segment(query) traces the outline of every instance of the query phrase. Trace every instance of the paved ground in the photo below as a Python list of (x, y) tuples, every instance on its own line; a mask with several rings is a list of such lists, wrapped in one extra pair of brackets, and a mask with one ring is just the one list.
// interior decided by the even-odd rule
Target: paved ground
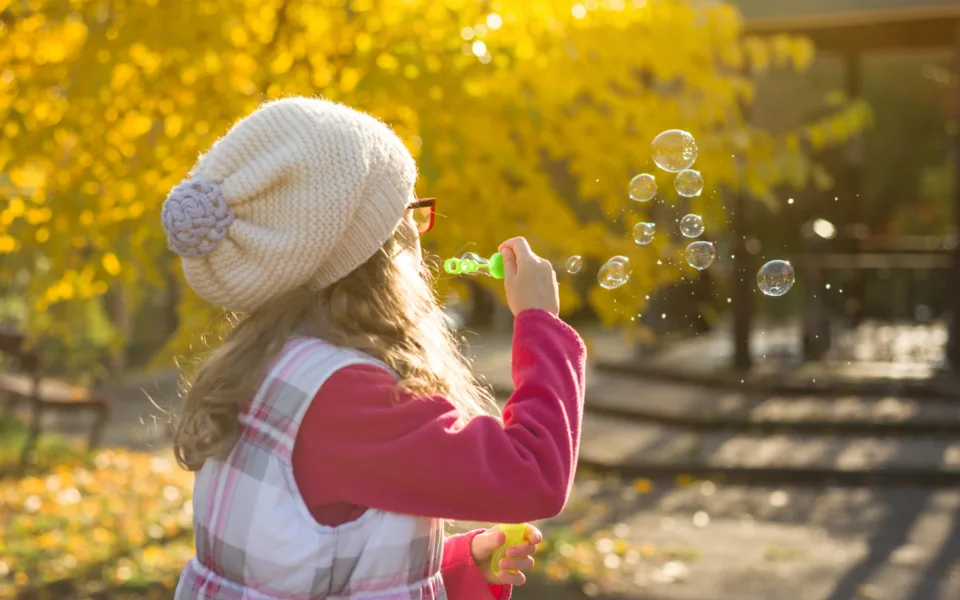
[[(649, 494), (626, 491), (620, 486), (586, 481), (579, 483), (574, 500), (558, 521), (544, 526), (548, 539), (567, 523), (595, 532), (595, 547), (605, 550), (622, 537), (630, 548), (623, 557), (594, 559), (604, 574), (598, 587), (589, 586), (587, 591), (618, 597), (672, 600), (780, 600), (957, 600), (960, 590), (960, 491), (907, 489), (895, 490), (724, 487), (706, 483), (683, 487), (655, 485)], [(582, 597), (569, 590), (570, 598)]]
[[(517, 593), (516, 598), (574, 599), (588, 596), (672, 600), (855, 600), (960, 600), (960, 490), (786, 487), (782, 489), (668, 481), (639, 481), (632, 484), (585, 475), (580, 478), (570, 505), (560, 517), (542, 525), (551, 541), (562, 540), (571, 530), (580, 539), (593, 536), (591, 543), (568, 547), (565, 584), (538, 582)], [(891, 465), (960, 469), (960, 439), (894, 439), (808, 435), (756, 436), (714, 433), (697, 434), (589, 414), (585, 418), (582, 455), (610, 461), (649, 460), (694, 460), (723, 465), (820, 465), (847, 468)], [(616, 403), (679, 414), (731, 414), (753, 419), (855, 418), (936, 422), (960, 418), (959, 404), (897, 397), (786, 398), (714, 391), (708, 388), (630, 379), (590, 371), (588, 402)], [(176, 376), (172, 371), (125, 381), (111, 391), (117, 399), (114, 417), (106, 433), (106, 443), (161, 450), (167, 446), (162, 412), (148, 400), (148, 395), (163, 409), (175, 402)], [(496, 386), (509, 387), (509, 337), (489, 336), (475, 342), (478, 368)], [(632, 350), (612, 335), (593, 334), (593, 357), (622, 359)], [(79, 422), (55, 424), (63, 431), (80, 431)], [(579, 569), (590, 573), (586, 587), (573, 575)]]
[[(585, 419), (581, 452), (583, 457), (606, 463), (639, 460), (652, 463), (687, 462), (726, 466), (812, 466), (860, 469), (883, 467), (904, 467), (960, 469), (960, 437), (890, 439), (860, 436), (784, 435), (766, 436), (687, 432), (588, 413), (592, 406), (627, 408), (674, 415), (735, 416), (750, 420), (770, 419), (792, 421), (811, 419), (839, 421), (849, 419), (868, 421), (938, 423), (960, 420), (960, 402), (919, 400), (892, 395), (864, 397), (854, 396), (784, 398), (774, 395), (718, 391), (700, 386), (687, 386), (599, 372), (591, 368), (588, 374), (587, 415)], [(509, 389), (509, 340), (502, 336), (487, 338), (477, 343), (476, 367), (494, 386)], [(609, 335), (595, 334), (593, 356), (603, 360), (622, 360), (631, 351), (621, 340)]]
[(881, 395), (823, 394), (792, 395), (788, 397), (776, 394), (712, 389), (708, 386), (686, 385), (607, 373), (592, 372), (589, 379), (590, 401), (596, 406), (652, 411), (669, 415), (708, 418), (728, 417), (754, 420), (799, 421), (851, 421), (893, 423), (913, 422), (930, 424), (948, 421), (960, 421), (960, 402), (952, 400), (935, 401), (928, 399), (918, 399), (893, 393)]
[[(826, 363), (799, 365), (802, 354), (802, 334), (798, 322), (761, 321), (756, 322), (751, 335), (751, 350), (760, 370), (778, 368), (784, 364), (794, 368), (800, 366), (811, 373), (824, 372), (846, 377), (902, 377), (915, 379), (928, 377), (944, 364), (947, 337), (946, 326), (944, 322), (892, 324), (866, 321), (853, 329), (836, 328), (830, 349), (825, 357)], [(673, 342), (643, 357), (645, 361), (665, 366), (682, 365), (687, 369), (700, 372), (709, 372), (728, 368), (733, 355), (731, 322), (725, 318), (710, 332)]]
[(686, 432), (650, 425), (642, 425), (611, 417), (588, 415), (584, 422), (581, 456), (605, 464), (641, 461), (645, 464), (667, 464), (679, 462), (727, 467), (834, 467), (845, 470), (892, 467), (913, 468), (941, 468), (960, 471), (960, 437), (932, 439), (888, 439), (866, 436), (831, 436), (808, 434), (788, 434), (770, 435)]
[[(960, 469), (960, 437), (932, 437), (890, 438), (863, 436), (795, 434), (766, 435), (685, 431), (588, 413), (584, 423), (581, 453), (584, 458), (604, 463), (626, 463), (632, 461), (660, 464), (679, 462), (717, 466), (810, 466), (852, 469), (903, 467)], [(899, 397), (865, 398), (855, 397), (790, 399), (711, 391), (703, 388), (590, 373), (588, 405), (617, 406), (681, 415), (738, 415), (750, 420), (767, 419), (795, 421), (813, 417), (823, 420), (874, 419), (933, 423), (960, 419), (960, 404), (921, 402)], [(166, 415), (160, 410), (175, 407), (176, 374), (168, 371), (154, 381), (130, 382), (115, 390), (114, 413), (104, 435), (106, 444), (146, 449), (166, 445)], [(83, 432), (82, 419), (65, 424), (52, 415), (50, 425), (60, 430)], [(493, 372), (489, 378), (495, 381), (499, 377)], [(508, 382), (496, 381), (503, 387)]]

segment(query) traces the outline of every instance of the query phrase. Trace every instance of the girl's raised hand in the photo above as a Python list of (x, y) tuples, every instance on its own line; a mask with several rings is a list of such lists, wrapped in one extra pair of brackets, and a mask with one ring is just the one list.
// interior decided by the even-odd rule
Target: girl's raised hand
[(526, 309), (542, 309), (555, 315), (559, 315), (559, 301), (558, 286), (556, 274), (550, 262), (536, 255), (531, 249), (526, 239), (517, 236), (504, 242), (498, 247), (504, 259), (504, 283), (508, 305), (515, 316)]
[(490, 561), (494, 551), (505, 543), (505, 534), (496, 526), (478, 534), (472, 540), (471, 550), (475, 561), (481, 570), (487, 583), (493, 585), (523, 585), (527, 579), (522, 571), (529, 571), (534, 565), (532, 554), (536, 552), (536, 547), (543, 539), (542, 533), (536, 528), (527, 523), (524, 535), (525, 543), (507, 548), (507, 558), (501, 559), (499, 575), (494, 574), (490, 566)]

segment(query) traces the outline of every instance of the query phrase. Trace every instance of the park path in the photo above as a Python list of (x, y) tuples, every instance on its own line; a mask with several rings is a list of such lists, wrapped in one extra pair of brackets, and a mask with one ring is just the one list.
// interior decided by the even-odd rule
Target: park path
[[(583, 598), (589, 596), (661, 600), (775, 600), (957, 600), (960, 596), (960, 490), (911, 487), (776, 485), (731, 485), (662, 476), (632, 480), (583, 472), (567, 509), (559, 517), (540, 524), (551, 540), (570, 530), (597, 537), (587, 560), (596, 561), (602, 585), (585, 590), (569, 586), (517, 593), (517, 597)], [(591, 364), (581, 454), (585, 462), (605, 464), (675, 464), (819, 466), (842, 469), (898, 467), (902, 468), (960, 470), (960, 438), (947, 436), (898, 438), (807, 434), (753, 435), (730, 432), (697, 432), (596, 413), (602, 407), (640, 409), (678, 415), (736, 415), (748, 419), (905, 420), (930, 423), (960, 420), (960, 403), (920, 401), (896, 396), (778, 397), (630, 377), (597, 371)], [(116, 410), (104, 436), (107, 444), (168, 453), (162, 413), (148, 398), (164, 409), (175, 403), (176, 372), (166, 371), (129, 379), (111, 388)], [(509, 389), (510, 336), (488, 335), (472, 340), (477, 368), (496, 388)], [(613, 334), (587, 332), (593, 359), (624, 360), (632, 350)], [(621, 538), (633, 550), (622, 557), (608, 556)]]
[[(921, 400), (893, 395), (856, 396), (842, 395), (787, 397), (748, 391), (742, 392), (623, 375), (593, 368), (600, 361), (625, 361), (632, 351), (622, 340), (610, 334), (598, 333), (586, 338), (593, 343), (581, 452), (583, 459), (610, 465), (640, 462), (645, 465), (698, 464), (726, 467), (750, 467), (781, 466), (850, 469), (895, 468), (946, 469), (960, 471), (960, 402)], [(955, 422), (957, 435), (896, 437), (888, 436), (823, 434), (799, 431), (767, 435), (722, 431), (691, 431), (623, 416), (638, 412), (677, 418), (699, 417), (704, 420), (721, 417), (794, 423), (812, 420), (840, 423), (846, 421), (916, 424), (930, 426)], [(506, 336), (489, 337), (477, 342), (475, 367), (498, 389), (510, 390), (509, 372), (510, 342)]]

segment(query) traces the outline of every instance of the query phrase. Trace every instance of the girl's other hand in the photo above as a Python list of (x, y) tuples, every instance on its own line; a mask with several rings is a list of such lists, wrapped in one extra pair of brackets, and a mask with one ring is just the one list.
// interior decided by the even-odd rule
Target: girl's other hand
[[(528, 571), (534, 567), (534, 561), (532, 554), (536, 551), (536, 547), (543, 539), (542, 533), (536, 528), (527, 523), (524, 535), (525, 543), (507, 548), (507, 557), (500, 560), (500, 575), (494, 575), (490, 565), (490, 561), (494, 551), (505, 543), (505, 534), (496, 526), (478, 534), (472, 540), (471, 550), (475, 561), (483, 574), (485, 581), (492, 585), (522, 585), (527, 581), (523, 571)], [(508, 571), (517, 571), (514, 574)]]
[(515, 316), (524, 310), (533, 309), (542, 309), (555, 315), (559, 315), (559, 294), (556, 274), (550, 262), (535, 255), (524, 237), (516, 237), (503, 242), (498, 248), (504, 259), (504, 283), (508, 305)]

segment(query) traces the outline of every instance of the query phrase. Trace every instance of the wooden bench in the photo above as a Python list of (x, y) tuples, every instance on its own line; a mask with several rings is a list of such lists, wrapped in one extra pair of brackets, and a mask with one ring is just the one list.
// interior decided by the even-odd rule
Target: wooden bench
[(75, 385), (42, 376), (42, 362), (39, 352), (27, 347), (26, 337), (21, 333), (0, 329), (0, 353), (15, 363), (15, 369), (0, 373), (0, 391), (8, 407), (20, 401), (30, 402), (30, 424), (27, 439), (21, 452), (21, 463), (26, 464), (40, 434), (42, 417), (45, 411), (52, 410), (72, 412), (89, 411), (96, 413), (96, 418), (88, 439), (88, 445), (91, 450), (97, 446), (109, 413), (109, 400), (99, 391), (93, 388)]

